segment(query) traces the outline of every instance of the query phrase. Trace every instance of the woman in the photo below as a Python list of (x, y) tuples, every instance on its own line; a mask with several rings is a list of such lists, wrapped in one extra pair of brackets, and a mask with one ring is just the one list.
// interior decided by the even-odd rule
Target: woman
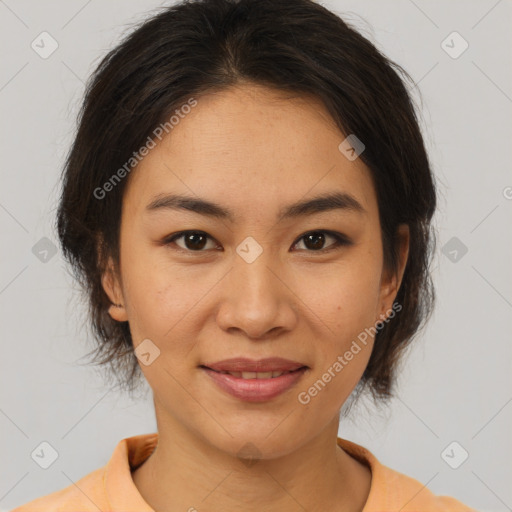
[(308, 0), (202, 0), (174, 5), (144, 23), (105, 57), (92, 77), (82, 109), (77, 135), (66, 165), (57, 223), (61, 244), (89, 298), (92, 324), (98, 339), (97, 361), (108, 364), (122, 383), (132, 388), (141, 374), (152, 387), (158, 431), (121, 440), (108, 463), (71, 486), (18, 507), (15, 512), (80, 510), (147, 511), (205, 510), (212, 511), (471, 511), (455, 498), (435, 496), (424, 485), (381, 464), (368, 450), (338, 436), (340, 410), (349, 397), (368, 389), (378, 401), (391, 396), (399, 356), (432, 310), (433, 292), (428, 269), (432, 239), (430, 223), (437, 203), (432, 173), (412, 103), (398, 71), (408, 76), (349, 25), (321, 6)]

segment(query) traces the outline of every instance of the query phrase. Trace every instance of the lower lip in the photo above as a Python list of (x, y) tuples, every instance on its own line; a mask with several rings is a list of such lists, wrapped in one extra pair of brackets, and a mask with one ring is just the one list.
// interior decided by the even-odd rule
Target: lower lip
[(267, 401), (279, 395), (294, 386), (300, 379), (305, 372), (306, 368), (287, 373), (275, 378), (257, 379), (245, 379), (231, 375), (217, 372), (208, 368), (202, 368), (214, 381), (222, 390), (237, 398), (245, 401), (254, 402)]

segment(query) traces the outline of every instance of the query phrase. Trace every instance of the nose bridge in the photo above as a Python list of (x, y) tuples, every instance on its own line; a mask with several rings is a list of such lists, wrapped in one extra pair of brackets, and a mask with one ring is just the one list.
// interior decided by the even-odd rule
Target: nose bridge
[(275, 265), (275, 259), (269, 249), (263, 250), (263, 248), (259, 249), (251, 245), (251, 242), (246, 242), (237, 248), (237, 255), (234, 261), (233, 275), (232, 278), (237, 282), (239, 290), (238, 300), (259, 309), (265, 306), (269, 309), (277, 304), (280, 295), (279, 284), (270, 268)]
[(277, 260), (271, 251), (255, 244), (253, 240), (248, 240), (240, 244), (234, 257), (233, 267), (228, 277), (228, 286), (219, 311), (218, 321), (223, 329), (236, 328), (243, 331), (250, 337), (261, 337), (267, 332), (278, 327), (290, 328), (294, 320), (294, 312), (287, 294), (286, 288), (276, 276), (277, 269), (275, 264)]

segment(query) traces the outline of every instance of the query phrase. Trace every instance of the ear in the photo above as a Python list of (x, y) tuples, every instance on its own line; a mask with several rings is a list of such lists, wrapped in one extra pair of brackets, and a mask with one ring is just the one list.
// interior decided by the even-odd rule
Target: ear
[(380, 314), (379, 321), (384, 320), (387, 316), (386, 312), (390, 311), (401, 284), (407, 261), (409, 252), (409, 244), (410, 238), (409, 227), (406, 223), (398, 226), (398, 245), (397, 250), (398, 262), (396, 272), (384, 269), (381, 279), (380, 289), (379, 314)]
[(123, 322), (128, 320), (125, 306), (125, 302), (119, 277), (111, 257), (109, 256), (107, 268), (102, 275), (101, 281), (104, 290), (112, 303), (108, 310), (111, 317), (116, 321)]

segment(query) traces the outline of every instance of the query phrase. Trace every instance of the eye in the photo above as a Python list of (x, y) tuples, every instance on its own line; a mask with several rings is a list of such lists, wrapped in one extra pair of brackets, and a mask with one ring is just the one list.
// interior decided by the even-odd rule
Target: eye
[[(332, 250), (338, 247), (351, 245), (353, 243), (345, 236), (340, 233), (322, 230), (307, 232), (299, 238), (293, 245), (295, 248), (302, 240), (305, 247), (308, 252), (322, 252)], [(200, 231), (182, 231), (165, 238), (162, 242), (163, 245), (170, 245), (174, 243), (181, 249), (190, 252), (203, 252), (207, 249), (218, 249), (217, 245), (213, 244), (213, 247), (207, 247), (208, 241), (213, 241), (214, 239), (204, 232)], [(327, 248), (323, 247), (329, 238), (335, 240)], [(183, 241), (177, 244), (178, 239)]]
[[(350, 246), (352, 243), (346, 236), (336, 232), (319, 230), (309, 232), (301, 236), (298, 241), (294, 244), (294, 248), (299, 242), (303, 240), (304, 245), (309, 252), (319, 252), (331, 250), (341, 246)], [(334, 242), (326, 248), (323, 246), (328, 238), (334, 239)]]
[[(164, 245), (169, 245), (175, 242), (177, 246), (186, 251), (197, 252), (204, 252), (202, 251), (207, 245), (208, 239), (213, 240), (210, 236), (203, 232), (199, 231), (183, 231), (170, 236), (166, 238), (163, 242)], [(175, 241), (183, 239), (183, 245), (181, 245)], [(212, 247), (216, 248), (217, 246)]]

